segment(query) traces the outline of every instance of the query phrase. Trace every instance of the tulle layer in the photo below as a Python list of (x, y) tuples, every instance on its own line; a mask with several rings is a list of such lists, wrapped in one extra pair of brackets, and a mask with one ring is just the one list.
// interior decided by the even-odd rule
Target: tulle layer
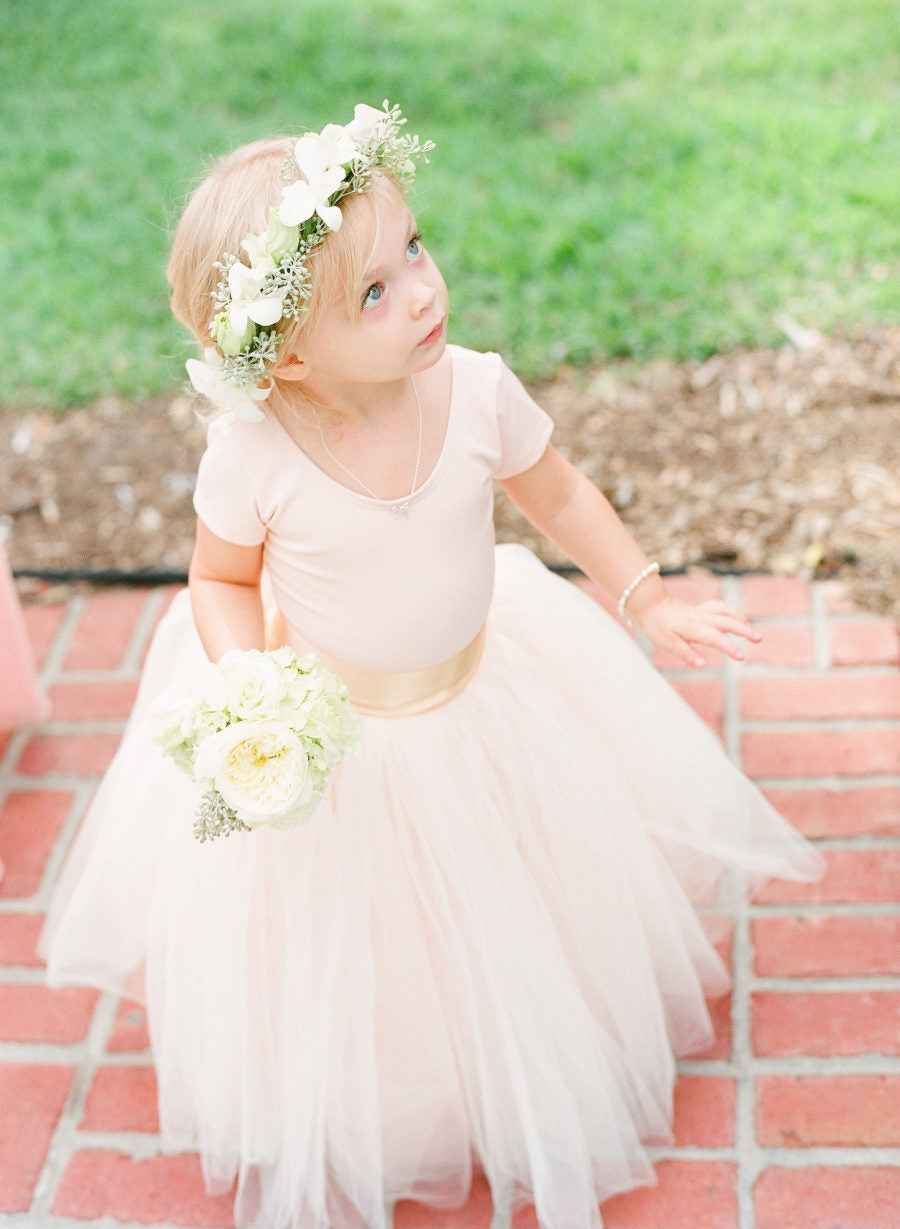
[(365, 718), (363, 747), (344, 761), (321, 808), (305, 826), (289, 831), (261, 830), (202, 845), (191, 837), (194, 787), (146, 744), (140, 713), (148, 697), (201, 658), (186, 601), (178, 599), (156, 635), (134, 717), (67, 866), (45, 940), (52, 982), (86, 982), (146, 995), (167, 1148), (199, 1148), (210, 1185), (227, 1188), (238, 1177), (237, 1220), (277, 1229), (384, 1227), (384, 1205), (404, 1197), (450, 1207), (466, 1197), (473, 1164), (485, 1171), (496, 1199), (533, 1203), (545, 1229), (598, 1229), (598, 1201), (653, 1178), (643, 1144), (668, 1140), (675, 1054), (698, 1051), (712, 1040), (704, 996), (726, 991), (729, 980), (692, 907), (729, 867), (751, 881), (774, 875), (812, 878), (818, 859), (728, 761), (716, 740), (607, 615), (519, 547), (502, 547), (484, 657), (474, 681), (445, 707), (414, 718)]

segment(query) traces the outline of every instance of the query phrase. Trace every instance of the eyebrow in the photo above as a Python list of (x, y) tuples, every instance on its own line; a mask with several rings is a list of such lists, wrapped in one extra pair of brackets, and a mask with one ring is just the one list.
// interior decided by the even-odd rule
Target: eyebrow
[[(365, 270), (361, 279), (361, 284), (368, 285), (379, 278), (382, 272), (382, 265), (376, 265), (370, 267)], [(407, 225), (406, 230), (408, 243), (411, 237), (417, 233), (418, 228), (416, 219), (412, 212), (407, 209)]]

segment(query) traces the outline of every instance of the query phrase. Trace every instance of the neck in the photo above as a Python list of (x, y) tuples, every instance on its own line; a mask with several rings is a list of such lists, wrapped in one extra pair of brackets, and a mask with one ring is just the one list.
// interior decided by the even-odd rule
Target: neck
[(323, 421), (345, 422), (352, 421), (362, 423), (386, 418), (413, 396), (411, 378), (407, 376), (401, 380), (384, 384), (358, 384), (338, 386), (306, 385), (300, 398), (289, 398), (291, 404), (300, 412), (314, 410)]

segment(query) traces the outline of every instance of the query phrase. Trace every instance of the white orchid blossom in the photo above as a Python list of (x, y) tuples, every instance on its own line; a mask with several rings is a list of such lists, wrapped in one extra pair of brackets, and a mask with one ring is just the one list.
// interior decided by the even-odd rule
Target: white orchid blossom
[(240, 333), (246, 328), (248, 319), (261, 326), (270, 327), (279, 321), (284, 313), (284, 296), (275, 294), (264, 295), (262, 289), (266, 277), (276, 269), (272, 257), (266, 257), (261, 267), (249, 268), (240, 262), (234, 263), (228, 271), (227, 282), (231, 297), (229, 312), (232, 329)]
[(351, 163), (358, 153), (357, 144), (346, 127), (334, 124), (327, 124), (320, 134), (308, 133), (297, 141), (294, 148), (295, 159), (302, 173), (307, 176), (316, 174), (320, 170), (339, 166), (346, 167)]
[(361, 143), (369, 138), (376, 130), (378, 126), (391, 118), (388, 112), (371, 107), (366, 104), (357, 104), (354, 109), (354, 119), (346, 127), (346, 131), (355, 142)]
[[(295, 182), (282, 190), (283, 200), (278, 211), (281, 222), (287, 226), (301, 224), (316, 213), (331, 231), (339, 230), (342, 220), (342, 214), (338, 206), (329, 204), (330, 199), (344, 183), (346, 173), (342, 165), (317, 167), (312, 152), (306, 152), (305, 157), (308, 170), (304, 169), (306, 179)], [(296, 143), (299, 147), (306, 137)]]
[(264, 415), (256, 403), (265, 400), (269, 395), (271, 387), (263, 388), (238, 386), (224, 378), (221, 372), (223, 359), (214, 347), (206, 347), (203, 361), (193, 359), (187, 360), (186, 367), (190, 381), (195, 389), (215, 404), (231, 411), (236, 418), (252, 422), (263, 420)]

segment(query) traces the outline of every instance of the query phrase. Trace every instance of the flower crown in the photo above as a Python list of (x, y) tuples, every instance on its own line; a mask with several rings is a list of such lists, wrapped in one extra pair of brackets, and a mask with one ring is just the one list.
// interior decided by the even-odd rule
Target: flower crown
[(290, 182), (282, 191), (283, 201), (271, 210), (266, 232), (246, 235), (240, 246), (249, 258), (249, 265), (228, 252), (214, 265), (223, 274), (213, 295), (216, 310), (208, 328), (215, 345), (205, 348), (203, 360), (189, 359), (186, 364), (191, 384), (201, 393), (249, 422), (264, 418), (257, 403), (268, 398), (272, 385), (259, 386), (276, 360), (282, 336), (276, 327), (283, 319), (297, 319), (305, 309), (312, 289), (307, 256), (331, 232), (339, 230), (343, 216), (337, 204), (346, 196), (365, 191), (376, 168), (383, 168), (401, 182), (411, 183), (415, 173), (414, 159), (424, 155), (435, 146), (400, 132), (406, 122), (399, 107), (384, 103), (381, 111), (361, 103), (355, 107), (354, 119), (345, 126), (329, 124), (319, 133), (307, 133), (290, 147), (281, 175)]

